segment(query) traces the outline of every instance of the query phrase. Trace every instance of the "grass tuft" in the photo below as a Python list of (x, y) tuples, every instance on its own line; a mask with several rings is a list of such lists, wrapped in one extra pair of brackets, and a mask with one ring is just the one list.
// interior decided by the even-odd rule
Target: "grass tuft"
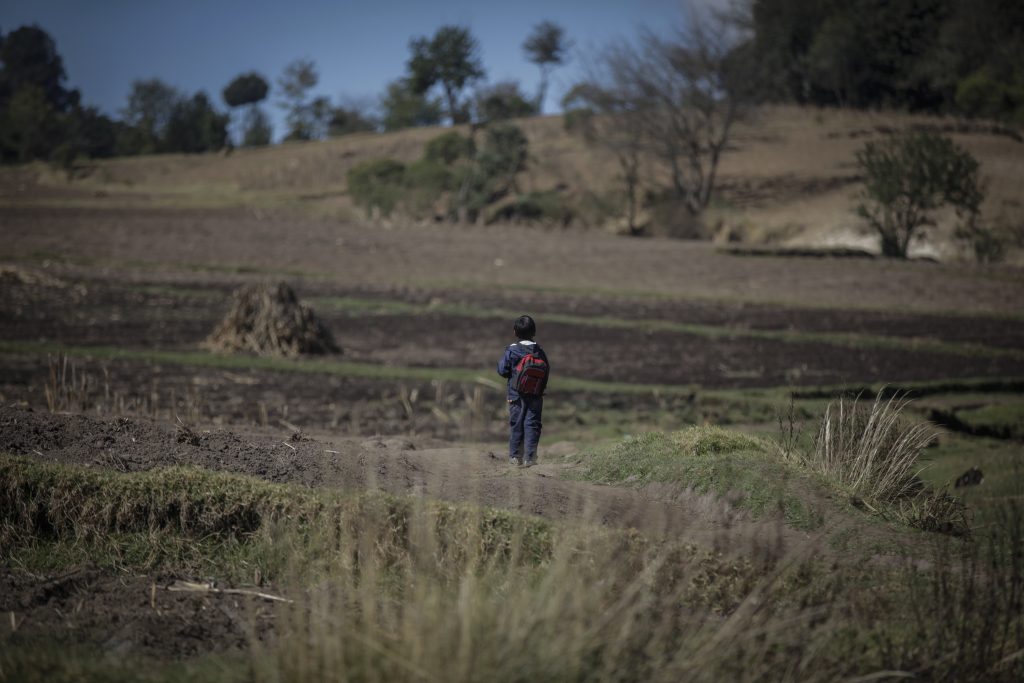
[(893, 393), (888, 399), (882, 389), (868, 407), (857, 398), (851, 403), (842, 398), (827, 406), (812, 448), (805, 451), (789, 451), (787, 456), (820, 475), (839, 489), (849, 494), (857, 505), (921, 529), (963, 535), (971, 531), (966, 509), (960, 500), (943, 491), (934, 491), (925, 486), (919, 476), (921, 453), (938, 437), (932, 425), (926, 422), (908, 422), (903, 414), (910, 401), (905, 396)]

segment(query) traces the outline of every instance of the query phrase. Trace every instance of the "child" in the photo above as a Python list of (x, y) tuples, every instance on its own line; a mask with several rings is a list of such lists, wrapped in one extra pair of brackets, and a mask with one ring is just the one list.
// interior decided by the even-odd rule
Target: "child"
[(543, 394), (548, 380), (549, 366), (545, 352), (534, 340), (536, 329), (534, 319), (524, 314), (514, 323), (514, 332), (518, 341), (507, 347), (497, 366), (498, 374), (508, 379), (507, 399), (510, 415), (510, 440), (509, 444), (510, 464), (518, 465), (522, 456), (523, 467), (529, 467), (535, 464), (538, 445), (542, 427)]

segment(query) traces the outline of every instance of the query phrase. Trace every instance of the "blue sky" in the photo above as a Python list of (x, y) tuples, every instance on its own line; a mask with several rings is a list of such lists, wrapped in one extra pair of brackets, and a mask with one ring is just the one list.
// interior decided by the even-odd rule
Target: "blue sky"
[[(247, 0), (4, 0), (0, 5), (0, 30), (6, 33), (24, 24), (37, 24), (53, 37), (64, 60), (69, 85), (81, 89), (83, 101), (115, 116), (123, 106), (133, 80), (157, 77), (186, 92), (205, 90), (222, 106), (220, 92), (226, 82), (243, 71), (256, 70), (274, 82), (288, 62), (301, 58), (314, 60), (321, 76), (314, 94), (327, 96), (333, 101), (376, 101), (388, 82), (403, 75), (410, 37), (431, 34), (441, 25), (455, 23), (468, 26), (479, 42), (488, 82), (517, 79), (528, 93), (535, 92), (539, 70), (524, 58), (520, 45), (535, 23), (547, 19), (562, 25), (577, 47), (571, 64), (554, 72), (544, 111), (557, 111), (561, 94), (577, 79), (586, 52), (614, 38), (633, 36), (641, 25), (662, 31), (683, 19), (682, 0), (502, 0), (497, 2), (456, 0), (381, 0), (365, 2), (318, 0), (277, 1)], [(275, 121), (275, 133), (280, 133), (281, 110), (272, 103), (266, 108)]]

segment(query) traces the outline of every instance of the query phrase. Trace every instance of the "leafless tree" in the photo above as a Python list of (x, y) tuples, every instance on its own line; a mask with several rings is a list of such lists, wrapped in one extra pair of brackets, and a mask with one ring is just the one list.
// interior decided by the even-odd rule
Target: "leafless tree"
[(728, 144), (733, 126), (747, 111), (753, 99), (747, 34), (737, 15), (691, 10), (685, 27), (669, 38), (662, 37), (646, 29), (635, 43), (618, 42), (604, 50), (600, 58), (599, 78), (589, 84), (590, 92), (602, 95), (591, 99), (598, 113), (612, 117), (616, 129), (622, 124), (631, 128), (636, 145), (666, 168), (672, 194), (695, 216), (707, 207), (713, 193), (719, 161)]
[(599, 85), (594, 79), (573, 87), (562, 100), (571, 132), (579, 134), (589, 143), (601, 146), (613, 155), (618, 163), (620, 173), (619, 178), (624, 184), (627, 225), (630, 233), (636, 235), (642, 233), (642, 226), (637, 225), (641, 161), (645, 142), (642, 128), (638, 125), (637, 118), (628, 101), (621, 98), (619, 93), (610, 87)]

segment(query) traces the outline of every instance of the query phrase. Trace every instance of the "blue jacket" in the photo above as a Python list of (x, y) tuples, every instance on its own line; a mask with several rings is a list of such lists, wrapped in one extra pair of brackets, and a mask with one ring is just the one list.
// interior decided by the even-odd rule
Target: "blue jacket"
[[(508, 379), (507, 399), (512, 402), (517, 400), (521, 397), (511, 384), (511, 379), (517, 365), (522, 358), (530, 353), (541, 357), (548, 365), (550, 378), (550, 364), (545, 353), (539, 344), (530, 340), (522, 340), (508, 346), (497, 365), (498, 374)], [(546, 388), (547, 379), (541, 391), (541, 395)]]

